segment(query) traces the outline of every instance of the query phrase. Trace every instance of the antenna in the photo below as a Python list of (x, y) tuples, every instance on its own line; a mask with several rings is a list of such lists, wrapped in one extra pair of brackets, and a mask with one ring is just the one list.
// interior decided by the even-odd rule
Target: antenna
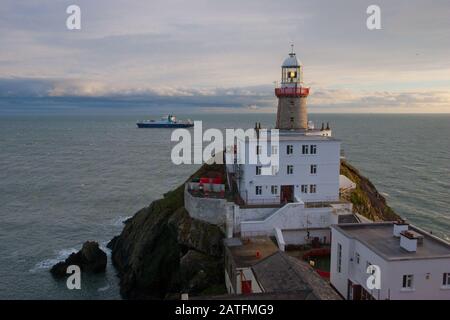
[(291, 54), (290, 52), (291, 55), (295, 54), (294, 51), (294, 45), (295, 44), (291, 43)]

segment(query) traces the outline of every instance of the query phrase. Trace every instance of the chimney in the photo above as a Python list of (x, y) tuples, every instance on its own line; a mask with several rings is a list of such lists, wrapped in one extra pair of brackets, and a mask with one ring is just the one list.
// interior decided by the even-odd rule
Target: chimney
[(189, 300), (189, 294), (187, 293), (181, 293), (181, 300)]
[(330, 130), (330, 127), (328, 121), (327, 124), (326, 130)]
[(400, 245), (401, 247), (409, 252), (416, 252), (418, 244), (421, 245), (423, 242), (423, 236), (420, 234), (414, 231), (410, 230), (405, 230), (400, 233)]
[(401, 220), (402, 221), (396, 221), (393, 226), (393, 236), (396, 237), (400, 237), (400, 233), (403, 231), (409, 230), (408, 229), (408, 225), (405, 221)]
[(325, 130), (324, 125), (324, 124), (322, 121), (321, 131), (324, 131)]

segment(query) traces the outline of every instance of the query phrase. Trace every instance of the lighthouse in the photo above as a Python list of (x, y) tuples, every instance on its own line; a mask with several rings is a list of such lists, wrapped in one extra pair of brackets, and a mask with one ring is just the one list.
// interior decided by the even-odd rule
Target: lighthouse
[[(348, 219), (352, 214), (352, 204), (344, 201), (340, 196), (340, 190), (350, 191), (353, 187), (353, 183), (341, 178), (340, 173), (340, 140), (333, 137), (329, 124), (326, 122), (316, 127), (307, 117), (306, 101), (310, 89), (304, 85), (303, 66), (292, 49), (281, 65), (281, 84), (274, 90), (279, 102), (275, 128), (262, 132), (259, 124), (248, 134), (237, 135), (235, 146), (226, 150), (228, 159), (234, 159), (226, 163), (226, 176), (229, 191), (232, 197), (221, 202), (214, 199), (199, 205), (188, 191), (185, 191), (185, 207), (188, 212), (201, 218), (212, 216), (226, 226), (227, 237), (249, 237), (265, 235), (275, 238), (282, 251), (286, 245), (309, 244), (318, 240), (323, 243), (330, 243), (330, 225), (346, 220), (339, 218), (342, 214)], [(270, 157), (270, 164), (259, 159), (253, 162), (255, 154)], [(228, 284), (236, 279), (236, 274), (229, 275)], [(238, 242), (230, 242), (230, 246), (238, 246)], [(236, 249), (229, 249), (229, 253)]]
[(281, 65), (281, 84), (275, 88), (275, 94), (278, 99), (278, 106), (276, 122), (278, 145), (273, 147), (270, 134), (268, 139), (272, 146), (266, 148), (268, 156), (278, 156), (278, 164), (263, 167), (272, 174), (262, 174), (263, 164), (250, 163), (250, 154), (259, 154), (262, 149), (257, 132), (253, 138), (237, 138), (237, 150), (245, 150), (240, 164), (228, 166), (227, 170), (236, 177), (236, 190), (240, 197), (239, 202), (249, 206), (282, 206), (287, 203), (330, 202), (339, 201), (340, 141), (332, 136), (332, 131), (328, 123), (315, 127), (313, 123), (308, 120), (306, 102), (309, 92), (309, 88), (304, 86), (303, 67), (292, 47), (292, 49)]
[(281, 67), (281, 85), (275, 89), (275, 94), (278, 99), (278, 106), (277, 113), (276, 128), (282, 130), (286, 130), (307, 131), (308, 127), (307, 111), (306, 100), (309, 94), (309, 88), (303, 86), (303, 66), (297, 57), (292, 44), (291, 46), (291, 51), (288, 56), (284, 61)]

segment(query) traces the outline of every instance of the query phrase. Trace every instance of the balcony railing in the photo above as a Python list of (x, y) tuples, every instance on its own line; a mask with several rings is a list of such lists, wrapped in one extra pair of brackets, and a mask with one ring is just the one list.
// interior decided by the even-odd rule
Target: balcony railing
[(309, 88), (300, 87), (296, 87), (294, 88), (275, 88), (275, 94), (277, 97), (284, 96), (308, 96), (309, 94)]

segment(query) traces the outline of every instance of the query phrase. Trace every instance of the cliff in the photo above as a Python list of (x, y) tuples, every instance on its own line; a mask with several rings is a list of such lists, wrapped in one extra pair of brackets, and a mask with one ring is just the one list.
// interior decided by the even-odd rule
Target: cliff
[[(126, 222), (122, 233), (111, 241), (108, 246), (112, 249), (112, 261), (118, 271), (120, 279), (121, 294), (124, 298), (133, 299), (149, 299), (178, 298), (178, 292), (187, 292), (193, 295), (226, 293), (224, 282), (222, 246), (223, 233), (217, 226), (191, 218), (184, 207), (184, 184), (164, 195), (163, 199), (156, 200), (149, 206), (140, 210)], [(370, 181), (359, 173), (355, 168), (344, 161), (341, 165), (341, 173), (357, 183), (357, 187), (351, 194), (347, 195), (349, 201), (353, 203), (356, 210), (366, 217), (376, 220), (391, 220), (399, 218), (388, 205)], [(201, 176), (204, 172), (212, 170), (224, 172), (224, 166), (218, 165), (204, 165), (192, 176)]]
[[(172, 293), (187, 292), (191, 294), (218, 294), (226, 292), (224, 284), (222, 245), (223, 233), (217, 226), (191, 218), (183, 206), (184, 202), (184, 184), (176, 189), (165, 194), (163, 198), (155, 201), (147, 207), (140, 210), (131, 218), (125, 222), (125, 226), (121, 234), (113, 239), (107, 246), (112, 249), (112, 261), (119, 273), (121, 294), (124, 298), (133, 299), (155, 299), (170, 298)], [(199, 175), (207, 166), (203, 166), (195, 174)]]
[(387, 205), (386, 200), (377, 190), (373, 184), (354, 167), (344, 160), (341, 161), (340, 173), (356, 183), (356, 187), (352, 192), (341, 196), (344, 199), (353, 203), (354, 210), (365, 217), (375, 221), (393, 221), (401, 218)]

